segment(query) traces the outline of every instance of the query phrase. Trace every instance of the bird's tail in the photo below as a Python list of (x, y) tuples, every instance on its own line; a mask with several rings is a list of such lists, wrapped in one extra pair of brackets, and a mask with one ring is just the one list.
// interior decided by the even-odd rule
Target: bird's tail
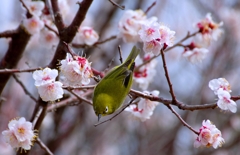
[(130, 60), (131, 58), (133, 61), (134, 63), (134, 61), (139, 53), (140, 53), (140, 49), (135, 46), (134, 46), (131, 51), (131, 52), (127, 58), (124, 62), (124, 63)]

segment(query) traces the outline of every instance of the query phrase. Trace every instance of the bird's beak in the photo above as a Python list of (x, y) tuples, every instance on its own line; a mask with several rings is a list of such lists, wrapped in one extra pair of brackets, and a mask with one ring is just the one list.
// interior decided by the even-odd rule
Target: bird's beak
[(98, 123), (100, 121), (101, 115), (102, 114), (98, 114)]

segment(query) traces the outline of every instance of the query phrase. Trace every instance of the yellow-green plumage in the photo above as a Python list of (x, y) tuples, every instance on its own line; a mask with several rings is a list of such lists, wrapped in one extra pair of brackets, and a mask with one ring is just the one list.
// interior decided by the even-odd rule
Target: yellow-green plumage
[(94, 90), (93, 103), (93, 107), (95, 112), (99, 119), (102, 116), (108, 115), (114, 113), (122, 104), (129, 92), (132, 84), (133, 71), (135, 63), (135, 59), (141, 50), (137, 49), (134, 45), (131, 52), (126, 60), (120, 65), (113, 68), (97, 85)]

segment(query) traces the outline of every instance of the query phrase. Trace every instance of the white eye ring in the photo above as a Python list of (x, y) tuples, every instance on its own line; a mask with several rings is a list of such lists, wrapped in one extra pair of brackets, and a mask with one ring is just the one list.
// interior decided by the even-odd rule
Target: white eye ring
[(105, 112), (108, 112), (108, 106), (106, 106)]

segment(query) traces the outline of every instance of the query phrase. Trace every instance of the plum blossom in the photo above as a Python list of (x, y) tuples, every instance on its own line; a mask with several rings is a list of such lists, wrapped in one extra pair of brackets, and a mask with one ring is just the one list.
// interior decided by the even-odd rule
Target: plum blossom
[(217, 102), (218, 107), (223, 110), (229, 110), (233, 113), (236, 113), (237, 109), (237, 107), (236, 103), (232, 100), (231, 101), (231, 96), (229, 92), (224, 90), (221, 87), (217, 92), (218, 98), (219, 98)]
[(24, 1), (24, 2), (31, 14), (39, 17), (42, 13), (42, 9), (43, 10), (45, 6), (44, 2), (40, 1)]
[[(150, 82), (152, 82), (153, 78), (156, 74), (156, 72), (155, 68), (157, 64), (157, 61), (154, 59), (152, 60), (139, 68), (139, 69), (135, 71), (133, 75), (134, 79), (134, 80), (139, 86), (142, 90), (146, 90), (148, 87)], [(138, 56), (135, 62), (137, 67), (150, 59), (153, 56), (150, 54), (145, 54), (143, 60), (139, 57)]]
[(228, 93), (232, 92), (231, 89), (229, 82), (224, 78), (220, 78), (216, 79), (212, 79), (210, 82), (209, 80), (209, 88), (214, 91), (215, 94), (218, 95), (218, 91), (219, 89), (223, 89), (225, 91), (230, 92)]
[(39, 32), (40, 32), (40, 31), (44, 26), (44, 22), (37, 16), (33, 16), (33, 17), (26, 19), (23, 20), (23, 25), (30, 34), (33, 35)]
[(140, 37), (143, 42), (150, 42), (152, 40), (156, 40), (154, 39), (160, 38), (160, 33), (159, 28), (160, 26), (158, 22), (154, 21), (152, 22), (147, 22), (144, 24), (142, 24), (141, 28), (138, 32), (138, 33)]
[(8, 129), (3, 131), (2, 134), (6, 142), (7, 143), (11, 145), (11, 147), (16, 148), (21, 148), (25, 150), (30, 150), (31, 146), (36, 137), (37, 137), (32, 128), (32, 123), (27, 121), (26, 120), (24, 117), (19, 118), (21, 119), (15, 119), (10, 121), (8, 125)]
[(90, 83), (90, 78), (94, 77), (91, 69), (91, 62), (89, 62), (86, 58), (78, 56), (76, 56), (73, 58), (68, 52), (66, 58), (67, 59), (62, 60), (61, 63), (61, 72), (65, 79), (65, 82), (70, 85), (86, 85)]
[[(161, 51), (161, 49), (164, 49), (169, 46), (169, 47), (174, 45), (173, 44), (175, 32), (170, 30), (169, 28), (163, 25), (158, 24), (154, 23), (156, 24), (150, 26), (152, 27), (147, 29), (154, 31), (157, 29), (158, 29), (158, 33), (157, 33), (151, 37), (147, 39), (144, 39), (145, 38), (144, 32), (143, 34), (140, 29), (140, 32), (139, 30), (140, 35), (140, 39), (141, 38), (144, 40), (142, 40), (144, 45), (143, 46), (144, 51), (147, 53), (153, 53), (155, 55), (159, 55)], [(160, 34), (159, 36), (157, 35)], [(142, 27), (144, 27), (143, 25)], [(156, 37), (158, 38), (155, 38)]]
[(85, 26), (81, 26), (83, 27), (80, 27), (74, 39), (74, 43), (81, 44), (85, 44), (90, 46), (97, 42), (99, 38), (99, 36), (95, 30), (91, 27)]
[(34, 71), (33, 76), (33, 77), (35, 81), (35, 86), (37, 87), (38, 91), (38, 92), (40, 96), (43, 101), (48, 102), (48, 101), (52, 102), (63, 97), (63, 94), (64, 92), (62, 88), (62, 83), (58, 81), (55, 81), (55, 79), (58, 75), (58, 71), (55, 69), (45, 68), (44, 70), (40, 70)]
[(203, 119), (202, 126), (199, 131), (199, 134), (197, 138), (194, 143), (194, 147), (198, 148), (198, 147), (202, 146), (211, 147), (211, 146), (216, 149), (216, 148), (221, 147), (224, 142), (224, 139), (222, 137), (221, 132), (220, 130), (216, 128), (216, 126), (211, 123), (210, 120), (205, 121)]
[(39, 39), (40, 43), (44, 45), (46, 47), (51, 47), (55, 45), (57, 45), (59, 40), (57, 35), (53, 32), (46, 29), (43, 29), (40, 34), (40, 38)]
[(35, 79), (35, 86), (38, 86), (43, 85), (48, 83), (52, 83), (50, 82), (55, 81), (55, 79), (58, 75), (58, 71), (55, 69), (51, 69), (46, 67), (45, 69), (41, 70), (34, 71), (33, 76), (34, 81)]
[(146, 19), (146, 17), (145, 13), (141, 10), (134, 10), (136, 11), (130, 10), (126, 10), (119, 22), (118, 27), (120, 31), (120, 32), (119, 36), (122, 37), (125, 42), (131, 42), (135, 43), (136, 42), (141, 41), (139, 36), (138, 32), (141, 28), (142, 23), (144, 23)]
[[(154, 101), (149, 101), (151, 100), (141, 98), (138, 104), (136, 105), (131, 105), (125, 109), (125, 111), (130, 112), (134, 117), (138, 118), (143, 122), (150, 118), (152, 115), (155, 108), (159, 103)], [(145, 91), (143, 92), (146, 93), (148, 95), (158, 96), (160, 92), (156, 90), (155, 90), (151, 92)]]
[(62, 83), (58, 81), (52, 81), (52, 82), (42, 85), (38, 86), (38, 92), (42, 100), (46, 102), (50, 101), (52, 102), (63, 97), (64, 92), (62, 88)]
[(219, 27), (223, 25), (223, 22), (218, 23), (218, 24), (213, 21), (210, 13), (208, 13), (205, 18), (198, 22), (196, 22), (198, 23), (194, 26), (198, 28), (200, 33), (201, 33), (203, 39), (207, 41), (213, 40), (212, 39), (216, 41), (218, 38), (223, 32), (223, 30), (219, 28)]
[(202, 60), (207, 56), (205, 55), (209, 52), (208, 49), (203, 48), (197, 45), (197, 44), (193, 42), (191, 43), (187, 46), (185, 46), (185, 50), (182, 55), (184, 56), (182, 57), (186, 57), (191, 63), (198, 63), (202, 62)]

